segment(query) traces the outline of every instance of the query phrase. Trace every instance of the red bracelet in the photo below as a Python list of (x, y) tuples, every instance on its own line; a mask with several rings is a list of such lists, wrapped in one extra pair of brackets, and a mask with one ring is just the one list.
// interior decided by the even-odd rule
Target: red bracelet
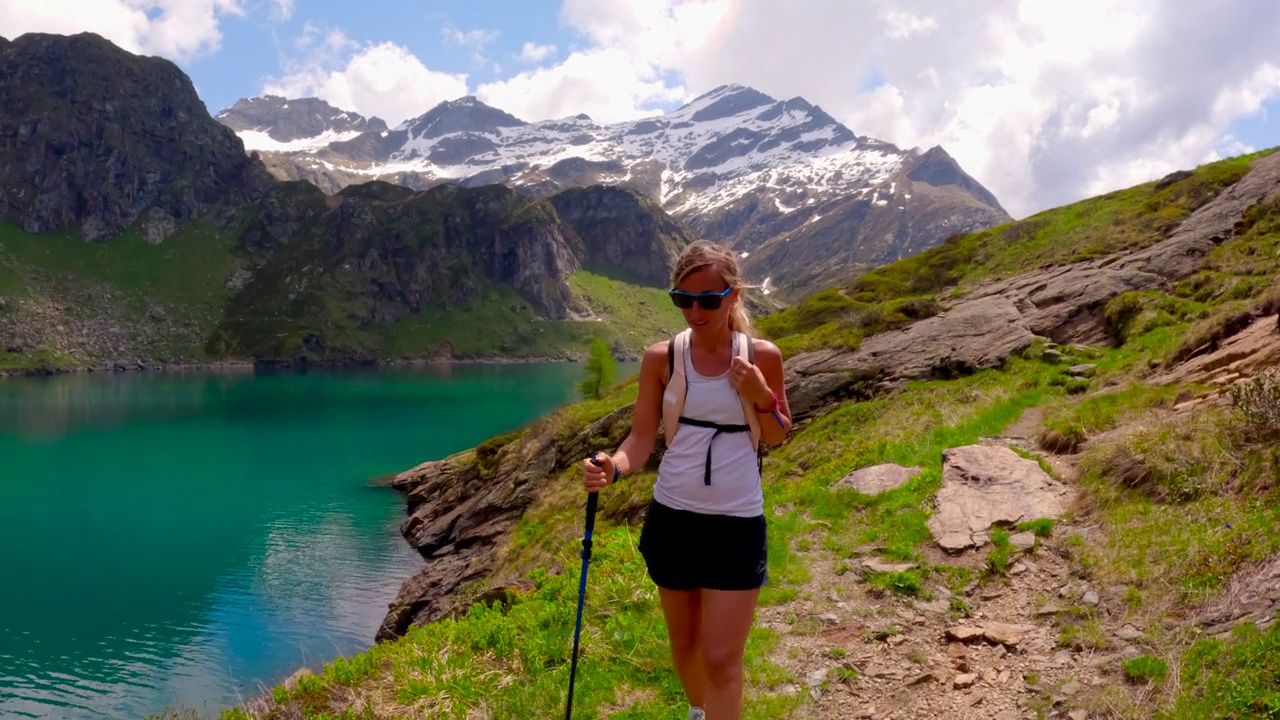
[(763, 409), (753, 405), (754, 409), (759, 413), (771, 413), (778, 409), (779, 401), (776, 392), (771, 390), (772, 402), (770, 406)]

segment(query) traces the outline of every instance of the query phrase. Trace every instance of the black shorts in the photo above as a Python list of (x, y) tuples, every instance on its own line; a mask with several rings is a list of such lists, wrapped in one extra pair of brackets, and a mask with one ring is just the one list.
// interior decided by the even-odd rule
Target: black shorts
[(672, 508), (652, 500), (649, 505), (639, 541), (639, 549), (645, 560), (650, 578), (659, 587), (676, 590), (710, 589), (721, 590), (748, 590), (760, 588), (767, 582), (767, 551), (766, 520), (764, 515), (749, 518), (691, 512)]

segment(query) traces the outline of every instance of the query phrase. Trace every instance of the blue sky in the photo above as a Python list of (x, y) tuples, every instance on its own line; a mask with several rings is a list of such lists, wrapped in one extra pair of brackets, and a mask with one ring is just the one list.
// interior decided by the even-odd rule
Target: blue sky
[[(582, 39), (559, 21), (559, 1), (547, 0), (521, 0), (517, 2), (488, 2), (472, 0), (368, 0), (353, 2), (345, 0), (298, 0), (289, 19), (281, 19), (266, 2), (250, 6), (245, 16), (228, 16), (221, 24), (223, 39), (219, 51), (182, 64), (197, 85), (211, 113), (228, 106), (240, 98), (258, 94), (267, 78), (280, 75), (283, 63), (300, 55), (295, 43), (309, 25), (325, 30), (338, 29), (361, 46), (391, 41), (406, 48), (431, 69), (454, 74), (465, 74), (472, 83), (491, 82), (528, 66), (518, 59), (526, 42), (541, 46), (554, 45), (557, 50), (546, 57), (551, 61)], [(469, 40), (461, 40), (457, 34), (474, 33)]]
[(467, 93), (529, 121), (586, 113), (599, 122), (627, 120), (671, 109), (722, 83), (743, 83), (780, 99), (800, 96), (820, 106), (855, 132), (909, 148), (942, 145), (1016, 217), (1155, 178), (1223, 156), (1280, 145), (1280, 3), (1251, 0), (1216, 0), (1211, 11), (1195, 0), (977, 0), (960, 3), (918, 0), (287, 0), (0, 0), (0, 32), (11, 38), (23, 32), (98, 32), (131, 51), (170, 57), (190, 74), (211, 113), (263, 92), (320, 97), (344, 109), (378, 116), (393, 125)]

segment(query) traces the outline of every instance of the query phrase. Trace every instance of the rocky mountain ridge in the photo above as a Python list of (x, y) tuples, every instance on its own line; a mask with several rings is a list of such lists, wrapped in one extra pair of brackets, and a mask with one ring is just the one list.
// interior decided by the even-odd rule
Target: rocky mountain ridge
[(549, 194), (570, 187), (598, 184), (625, 186), (645, 195), (701, 237), (727, 243), (739, 251), (749, 277), (784, 294), (820, 289), (854, 265), (878, 265), (918, 252), (952, 235), (997, 225), (1010, 219), (994, 196), (964, 172), (942, 148), (907, 150), (855, 133), (801, 97), (780, 101), (747, 86), (727, 85), (713, 89), (670, 113), (631, 122), (599, 124), (586, 115), (529, 123), (469, 96), (445, 102), (389, 131), (373, 132), (316, 147), (336, 130), (327, 127), (304, 148), (263, 155), (276, 176), (310, 181), (329, 192), (373, 177), (419, 189), (446, 182), (468, 185), (503, 183), (535, 196)]

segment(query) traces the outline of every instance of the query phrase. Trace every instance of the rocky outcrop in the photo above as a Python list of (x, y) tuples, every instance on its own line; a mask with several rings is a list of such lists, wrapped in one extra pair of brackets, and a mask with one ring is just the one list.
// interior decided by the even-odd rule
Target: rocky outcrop
[(1233, 574), (1226, 589), (1214, 598), (1213, 604), (1202, 607), (1194, 619), (1207, 635), (1224, 639), (1237, 626), (1243, 623), (1253, 623), (1259, 630), (1266, 631), (1274, 624), (1280, 612), (1280, 555), (1274, 555), (1267, 559), (1244, 568)]
[(949, 449), (943, 452), (942, 484), (936, 496), (937, 510), (927, 519), (927, 525), (940, 547), (949, 552), (957, 552), (986, 543), (992, 525), (1010, 528), (1019, 523), (1044, 518), (1057, 518), (1066, 510), (1071, 498), (1070, 489), (1043, 471), (1036, 462), (1022, 457), (1007, 447), (974, 445)]
[[(628, 405), (584, 427), (576, 427), (569, 421), (553, 414), (536, 422), (518, 439), (495, 440), (469, 452), (440, 461), (425, 463), (396, 477), (392, 486), (405, 493), (410, 515), (401, 526), (401, 533), (428, 563), (403, 584), (377, 635), (379, 641), (402, 635), (411, 624), (422, 624), (441, 617), (455, 607), (456, 595), (470, 583), (490, 576), (496, 566), (496, 546), (514, 527), (523, 513), (552, 482), (581, 482), (579, 477), (562, 477), (563, 472), (597, 449), (617, 447), (629, 430), (632, 409)], [(606, 503), (601, 516), (610, 514)]]
[(1037, 336), (1060, 343), (1093, 344), (1110, 341), (1102, 313), (1108, 301), (1126, 291), (1162, 288), (1199, 270), (1210, 250), (1232, 236), (1246, 208), (1280, 193), (1280, 152), (1256, 160), (1246, 176), (1190, 215), (1168, 238), (1144, 250), (1030, 272), (1016, 277), (979, 284), (959, 299), (946, 301), (945, 312), (902, 329), (870, 337), (857, 350), (844, 351), (828, 349), (800, 354), (787, 362), (788, 386), (796, 388), (791, 407), (798, 418), (806, 417), (828, 401), (872, 392), (874, 386), (905, 379), (943, 378), (1002, 365), (1009, 357), (1029, 347)]
[(1208, 383), (1219, 378), (1236, 379), (1255, 375), (1269, 368), (1280, 367), (1280, 316), (1272, 315), (1253, 320), (1244, 330), (1221, 342), (1217, 349), (1191, 358), (1169, 370), (1153, 376), (1151, 382), (1161, 385), (1196, 383)]
[(950, 311), (899, 330), (879, 334), (865, 340), (857, 350), (843, 352), (830, 349), (798, 355), (787, 363), (788, 397), (793, 414), (798, 418), (808, 416), (826, 403), (854, 392), (858, 386), (868, 386), (877, 381), (952, 377), (1002, 365), (1009, 356), (1030, 347), (1035, 337), (1015, 305), (1004, 297), (986, 297), (959, 304)]
[(684, 228), (664, 213), (650, 200), (630, 190), (600, 186), (565, 190), (549, 198), (560, 219), (573, 228), (582, 241), (582, 263), (585, 268), (610, 276), (620, 277), (649, 285), (664, 286), (669, 283), (672, 270), (680, 251), (694, 239)]
[(210, 119), (189, 78), (169, 60), (127, 54), (100, 36), (86, 33), (69, 37), (40, 34), (25, 34), (0, 48), (0, 218), (32, 232), (45, 233), (72, 230), (89, 240), (108, 239), (145, 216), (147, 240), (158, 243), (181, 222), (208, 215), (225, 223), (234, 222), (234, 209), (256, 199), (272, 181), (257, 157), (247, 155), (236, 133)]

